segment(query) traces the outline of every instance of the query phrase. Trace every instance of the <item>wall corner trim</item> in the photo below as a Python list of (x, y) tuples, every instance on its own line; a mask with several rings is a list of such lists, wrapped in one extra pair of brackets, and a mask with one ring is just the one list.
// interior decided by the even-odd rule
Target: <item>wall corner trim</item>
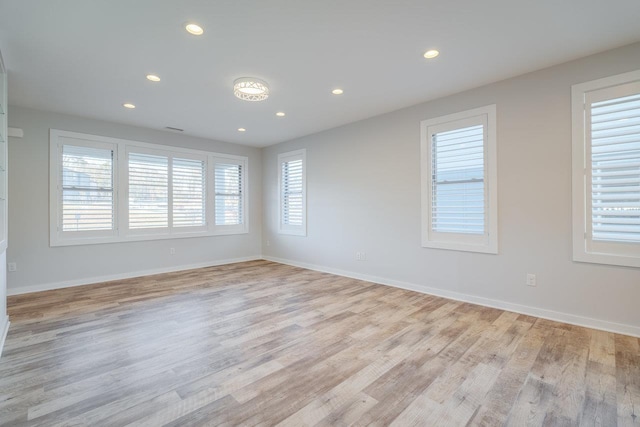
[(576, 315), (535, 307), (528, 306), (456, 292), (400, 281), (322, 266), (269, 256), (262, 256), (264, 260), (332, 274), (361, 280), (383, 285), (417, 292), (421, 293), (498, 309), (578, 326), (631, 336), (640, 338), (640, 326), (629, 325)]
[[(0, 358), (1, 358), (4, 345), (6, 338), (7, 337), (10, 324), (9, 317), (5, 315), (5, 319), (3, 319), (4, 326), (3, 329), (0, 325)], [(0, 323), (1, 326), (3, 324), (1, 323)]]

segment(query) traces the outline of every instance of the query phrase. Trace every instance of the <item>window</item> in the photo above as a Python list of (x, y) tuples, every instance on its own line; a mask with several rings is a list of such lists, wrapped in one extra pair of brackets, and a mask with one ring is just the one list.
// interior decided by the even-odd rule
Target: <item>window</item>
[(576, 261), (640, 267), (640, 70), (572, 86), (573, 141), (573, 254)]
[(246, 202), (246, 161), (241, 158), (231, 158), (217, 157), (213, 159), (214, 175), (214, 212), (215, 228), (221, 233), (231, 232), (235, 230), (246, 230), (245, 210)]
[(189, 227), (202, 227), (206, 225), (206, 194), (205, 190), (206, 176), (206, 161), (202, 159), (194, 159), (174, 157), (172, 169), (172, 207), (173, 205), (172, 218), (173, 226), (182, 228)]
[(422, 247), (491, 253), (497, 253), (496, 138), (496, 106), (492, 105), (460, 113), (423, 121), (421, 122), (422, 188)]
[(247, 233), (247, 157), (225, 155), (56, 130), (52, 129), (50, 135), (51, 154), (50, 159), (51, 180), (50, 191), (51, 245), (55, 246), (242, 233)]
[(138, 153), (128, 153), (128, 172), (129, 194), (128, 204), (129, 218), (129, 230), (142, 229), (167, 228), (169, 224), (168, 193), (169, 162), (166, 156)]
[(293, 152), (285, 153), (278, 155), (278, 161), (279, 167), (278, 171), (279, 193), (279, 232), (283, 234), (288, 234), (306, 236), (306, 150), (299, 150)]
[(59, 174), (59, 191), (60, 221), (55, 226), (58, 232), (65, 233), (75, 233), (80, 237), (108, 236), (113, 234), (115, 228), (114, 167), (114, 149), (113, 145), (87, 142), (79, 140), (67, 139), (65, 143), (57, 147), (57, 167)]

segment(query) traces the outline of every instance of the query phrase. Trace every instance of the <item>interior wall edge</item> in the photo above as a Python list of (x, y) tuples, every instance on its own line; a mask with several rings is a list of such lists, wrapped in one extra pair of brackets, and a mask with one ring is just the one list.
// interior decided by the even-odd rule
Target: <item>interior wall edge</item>
[(8, 332), (10, 324), (9, 318), (10, 317), (6, 316), (5, 317), (0, 324), (0, 331), (2, 331), (1, 335), (0, 336), (0, 358), (2, 355), (2, 353), (4, 345)]
[(128, 279), (158, 274), (175, 272), (224, 265), (264, 259), (261, 255), (255, 255), (246, 257), (232, 258), (200, 263), (136, 271), (111, 275), (89, 277), (78, 279), (24, 286), (8, 289), (8, 296), (21, 295), (37, 292), (53, 290), (119, 280)]
[(371, 282), (377, 284), (418, 292), (424, 294), (455, 300), (527, 315), (564, 323), (640, 338), (640, 326), (619, 323), (567, 313), (559, 312), (542, 308), (523, 305), (502, 300), (493, 299), (437, 288), (386, 278), (364, 274), (286, 259), (269, 256), (262, 256), (264, 260), (355, 279)]

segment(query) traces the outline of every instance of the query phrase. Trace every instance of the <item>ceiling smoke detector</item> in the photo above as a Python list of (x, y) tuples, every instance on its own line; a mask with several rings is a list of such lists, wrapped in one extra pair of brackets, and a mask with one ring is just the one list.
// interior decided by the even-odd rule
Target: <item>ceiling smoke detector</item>
[(234, 95), (239, 99), (253, 102), (266, 100), (269, 95), (269, 85), (263, 80), (251, 77), (244, 77), (234, 80)]

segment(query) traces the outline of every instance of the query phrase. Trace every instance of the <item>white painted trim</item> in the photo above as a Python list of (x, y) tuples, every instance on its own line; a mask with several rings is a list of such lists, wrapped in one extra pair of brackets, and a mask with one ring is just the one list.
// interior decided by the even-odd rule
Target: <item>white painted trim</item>
[(173, 272), (202, 268), (244, 262), (264, 259), (259, 255), (252, 256), (212, 261), (200, 263), (147, 270), (101, 276), (97, 276), (60, 282), (45, 283), (41, 284), (26, 286), (22, 286), (18, 288), (8, 288), (7, 292), (9, 296), (25, 294), (36, 292), (52, 290), (118, 280), (134, 278), (144, 276)]
[(0, 328), (1, 331), (2, 329), (2, 333), (0, 335), (0, 358), (2, 355), (2, 353), (5, 341), (8, 334), (10, 324), (9, 317), (5, 315), (4, 324), (4, 328)]
[(298, 267), (337, 275), (372, 282), (378, 284), (409, 290), (421, 293), (484, 306), (537, 317), (554, 321), (621, 334), (632, 336), (640, 338), (640, 326), (630, 325), (565, 313), (498, 300), (451, 291), (400, 281), (321, 266), (291, 260), (268, 256), (262, 256), (265, 260)]

